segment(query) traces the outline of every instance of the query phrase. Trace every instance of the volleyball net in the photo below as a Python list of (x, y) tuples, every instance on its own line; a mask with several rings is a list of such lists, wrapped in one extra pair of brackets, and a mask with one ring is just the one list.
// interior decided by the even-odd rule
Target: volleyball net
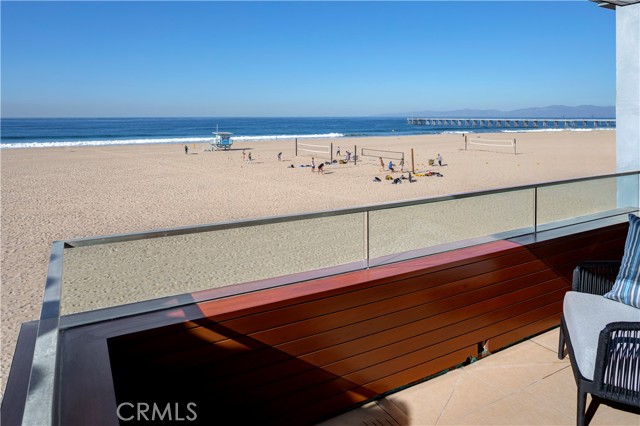
[(295, 144), (295, 148), (296, 156), (299, 155), (313, 156), (314, 157), (325, 158), (332, 162), (333, 158), (333, 144), (325, 145), (299, 143), (296, 138)]
[(488, 147), (487, 150), (498, 152), (504, 152), (507, 150), (510, 152), (512, 148), (515, 155), (516, 153), (516, 139), (495, 139), (473, 138), (469, 137), (465, 134), (465, 151), (471, 148), (476, 147)]
[(404, 153), (400, 152), (385, 150), (379, 150), (367, 148), (361, 148), (361, 156), (366, 157), (374, 157), (399, 160), (404, 160)]

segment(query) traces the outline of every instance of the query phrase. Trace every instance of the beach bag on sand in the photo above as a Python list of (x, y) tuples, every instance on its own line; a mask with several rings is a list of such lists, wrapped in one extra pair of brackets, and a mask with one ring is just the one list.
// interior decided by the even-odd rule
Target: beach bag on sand
[(374, 177), (373, 181), (376, 182), (381, 182), (381, 179), (378, 177)]
[(390, 175), (386, 175), (385, 180), (393, 180), (393, 177)]

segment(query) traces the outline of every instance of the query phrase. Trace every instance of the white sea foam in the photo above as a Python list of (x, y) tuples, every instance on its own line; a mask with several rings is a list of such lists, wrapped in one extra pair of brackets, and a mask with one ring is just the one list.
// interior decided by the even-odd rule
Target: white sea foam
[(115, 145), (157, 144), (172, 143), (198, 143), (211, 141), (214, 138), (161, 138), (159, 139), (138, 139), (116, 140), (96, 140), (74, 141), (39, 142), (9, 143), (0, 145), (1, 149), (22, 148), (33, 148), (56, 147), (98, 146)]
[(337, 138), (344, 137), (344, 134), (338, 133), (329, 133), (327, 134), (321, 134), (299, 135), (269, 135), (247, 136), (243, 136), (231, 137), (232, 141), (248, 141), (271, 140), (294, 139), (306, 139), (329, 138)]
[[(0, 144), (0, 149), (29, 148), (66, 147), (97, 146), (122, 145), (164, 144), (179, 144), (202, 143), (209, 143), (213, 141), (213, 137), (199, 137), (195, 138), (168, 138), (146, 139), (105, 140), (60, 141), (52, 142), (38, 142), (6, 143)], [(235, 136), (230, 139), (235, 142), (242, 141), (267, 141), (287, 139), (337, 138), (345, 136), (339, 133), (329, 133), (327, 134), (297, 135), (267, 135), (245, 136)]]

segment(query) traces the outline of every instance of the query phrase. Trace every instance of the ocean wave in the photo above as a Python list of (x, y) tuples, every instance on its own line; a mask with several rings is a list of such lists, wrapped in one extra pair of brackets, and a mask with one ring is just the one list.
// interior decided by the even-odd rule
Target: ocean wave
[(328, 133), (326, 134), (319, 134), (285, 135), (267, 135), (245, 136), (235, 136), (231, 137), (231, 141), (268, 141), (272, 140), (293, 139), (308, 139), (331, 138), (337, 138), (344, 137), (344, 134), (338, 133)]
[(0, 149), (23, 148), (66, 147), (93, 146), (122, 145), (153, 144), (186, 143), (194, 143), (209, 142), (213, 140), (213, 138), (159, 138), (157, 139), (137, 139), (115, 140), (92, 140), (70, 141), (36, 142), (8, 143), (0, 144)]
[[(35, 148), (60, 147), (104, 146), (117, 145), (133, 145), (156, 144), (179, 144), (202, 143), (209, 143), (213, 141), (214, 137), (191, 137), (189, 138), (164, 138), (142, 139), (104, 140), (59, 141), (41, 142), (26, 142), (4, 143), (0, 144), (0, 149)], [(296, 139), (339, 138), (345, 135), (338, 133), (329, 133), (327, 134), (295, 135), (267, 135), (245, 136), (235, 136), (230, 139), (235, 142), (252, 141), (269, 141), (287, 139)]]

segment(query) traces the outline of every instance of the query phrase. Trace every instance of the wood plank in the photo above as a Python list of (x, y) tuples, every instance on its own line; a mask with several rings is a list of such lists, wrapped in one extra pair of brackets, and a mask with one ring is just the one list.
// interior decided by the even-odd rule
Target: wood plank
[[(319, 334), (324, 330), (337, 330), (344, 326), (365, 323), (370, 318), (378, 318), (386, 316), (378, 321), (394, 326), (424, 318), (426, 312), (433, 315), (466, 306), (477, 301), (493, 297), (535, 284), (540, 280), (553, 278), (550, 272), (543, 272), (536, 275), (530, 275), (490, 285), (478, 278), (474, 278), (452, 283), (446, 285), (356, 308), (352, 310), (335, 313), (296, 323), (265, 332), (251, 335), (251, 337), (272, 346)], [(172, 370), (171, 365), (179, 366), (185, 365), (180, 358), (189, 359), (188, 365), (206, 361), (219, 350), (206, 345), (202, 345), (193, 350), (186, 350), (182, 352), (173, 352), (156, 362)], [(245, 357), (228, 366), (227, 375), (236, 375), (240, 373), (234, 367), (239, 364), (240, 368), (265, 362), (254, 358), (264, 358), (259, 353), (250, 359)], [(533, 269), (525, 267), (521, 272), (539, 269), (541, 263), (531, 262), (525, 265), (535, 264)], [(308, 351), (321, 349), (307, 341)], [(372, 324), (361, 324), (369, 330)], [(441, 299), (443, 303), (434, 303)]]
[[(327, 364), (345, 362), (364, 366), (415, 350), (427, 345), (446, 341), (452, 338), (512, 317), (521, 312), (531, 310), (561, 300), (565, 292), (563, 289), (558, 290), (559, 280), (553, 280), (538, 286), (532, 287), (520, 292), (517, 297), (510, 294), (503, 297), (487, 300), (455, 311), (450, 311), (438, 316), (429, 318), (407, 326), (395, 328), (387, 332), (379, 333), (299, 357), (299, 358), (315, 365), (323, 366)], [(335, 353), (343, 353), (343, 357), (336, 357)]]
[[(329, 330), (277, 345), (280, 350), (298, 356), (327, 347), (343, 343), (373, 334), (420, 321), (428, 317), (423, 311), (428, 310), (433, 315), (438, 315), (438, 310), (434, 309), (433, 305), (429, 304), (415, 309), (409, 309), (355, 323), (336, 329)], [(553, 279), (556, 275), (551, 270), (544, 270), (527, 275), (523, 275), (522, 279), (526, 279), (528, 283), (532, 285)], [(466, 299), (460, 294), (456, 298), (457, 303), (451, 303), (449, 307), (453, 313), (458, 309), (466, 309), (475, 299)]]
[[(243, 382), (247, 387), (256, 388), (261, 382), (261, 374), (281, 380), (292, 375), (337, 361), (406, 339), (416, 335), (421, 335), (431, 330), (460, 322), (477, 315), (498, 309), (501, 305), (508, 306), (525, 301), (526, 304), (512, 311), (512, 314), (519, 313), (519, 309), (525, 309), (535, 303), (540, 303), (535, 298), (541, 295), (550, 301), (561, 300), (565, 292), (564, 284), (556, 279), (542, 286), (526, 288), (494, 299), (490, 298), (475, 304), (461, 304), (460, 308), (437, 315), (422, 314), (423, 319), (406, 325), (380, 331), (365, 324), (363, 330), (369, 330), (362, 338), (354, 339), (338, 345), (324, 345), (322, 341), (318, 344), (321, 349), (314, 351), (306, 351), (300, 347), (300, 353), (286, 353), (309, 363), (302, 371), (296, 363), (295, 368), (291, 366), (290, 358), (282, 355), (271, 364), (260, 361), (270, 356), (269, 351), (249, 354), (231, 365), (225, 364), (225, 373), (214, 370), (210, 373), (200, 372), (206, 377), (215, 378), (222, 388)], [(547, 292), (560, 288), (559, 293)], [(493, 315), (501, 315), (502, 311), (495, 311)], [(260, 369), (268, 370), (268, 373), (260, 373)], [(275, 346), (278, 350), (282, 351), (282, 346)], [(448, 337), (449, 330), (443, 335)], [(471, 328), (473, 323), (467, 323)], [(306, 356), (303, 352), (309, 352)]]
[[(540, 288), (537, 296), (523, 293), (520, 302), (506, 305), (501, 301), (497, 303), (482, 303), (485, 313), (481, 315), (465, 315), (466, 320), (455, 322), (440, 322), (434, 319), (423, 328), (410, 329), (404, 334), (400, 331), (395, 335), (380, 336), (376, 335), (336, 347), (328, 348), (322, 352), (322, 358), (316, 353), (296, 358), (308, 362), (310, 372), (316, 367), (321, 368), (332, 367), (331, 372), (343, 377), (354, 368), (365, 368), (423, 348), (444, 343), (454, 337), (509, 319), (521, 313), (539, 308), (562, 300), (563, 290), (547, 293), (546, 289)], [(277, 377), (275, 381), (264, 381), (261, 372), (254, 371), (250, 374), (234, 378), (233, 382), (224, 380), (219, 384), (224, 387), (237, 386), (244, 389), (245, 397), (265, 399), (261, 395), (269, 394), (267, 400), (297, 390), (299, 385), (310, 386), (318, 376), (310, 377), (289, 374), (283, 362), (276, 375), (269, 366), (269, 378)], [(338, 373), (335, 368), (346, 368)], [(501, 310), (495, 306), (502, 306)]]
[(609, 241), (614, 239), (625, 238), (628, 231), (628, 224), (623, 224), (623, 226), (616, 226), (593, 231), (570, 235), (560, 238), (531, 244), (526, 247), (539, 258), (545, 258), (571, 249), (605, 241)]
[[(561, 310), (561, 301), (554, 305), (549, 305), (539, 309), (508, 320), (476, 331), (450, 340), (445, 344), (430, 346), (403, 356), (388, 360), (380, 364), (341, 376), (330, 367), (325, 367), (324, 370), (337, 375), (343, 380), (364, 386), (368, 382), (377, 380), (408, 368), (422, 364), (425, 360), (434, 359), (452, 351), (451, 349), (457, 350), (464, 346), (462, 342), (474, 343), (471, 347), (475, 347), (475, 343), (484, 341), (483, 337), (498, 330), (516, 326), (520, 322), (529, 322), (540, 317), (545, 318), (553, 313), (560, 306)], [(305, 389), (303, 392), (299, 391), (273, 401), (269, 403), (274, 409), (287, 410), (293, 406), (305, 406), (320, 398), (327, 398), (329, 392), (333, 390), (330, 383), (324, 383), (320, 385)], [(422, 379), (417, 376), (414, 381)]]
[(65, 368), (73, 370), (73, 374), (65, 374), (63, 384), (59, 387), (60, 399), (65, 405), (67, 409), (61, 409), (60, 424), (65, 425), (74, 425), (89, 424), (97, 426), (118, 425), (116, 397), (114, 393), (113, 377), (107, 343), (106, 339), (90, 339), (76, 340), (76, 335), (67, 331), (63, 331), (60, 338), (62, 342), (63, 349), (61, 354)]
[[(388, 364), (389, 359), (398, 358), (398, 352), (391, 355), (383, 356), (376, 359), (364, 358), (364, 362), (355, 361), (351, 363), (335, 363), (318, 368), (314, 368), (303, 374), (292, 377), (288, 380), (272, 383), (268, 386), (260, 387), (261, 379), (257, 378), (252, 388), (241, 391), (242, 397), (250, 399), (259, 399), (266, 404), (271, 400), (282, 395), (300, 393), (303, 389), (313, 385), (322, 386), (331, 376), (351, 378), (350, 372), (355, 369), (351, 374), (362, 374), (362, 366), (370, 365), (364, 370), (369, 370), (378, 375), (377, 366)], [(402, 358), (404, 363), (408, 359), (415, 359), (416, 353), (421, 357), (425, 355), (426, 351), (446, 351), (451, 349), (447, 340), (448, 330), (436, 330), (441, 334), (440, 338), (431, 340), (429, 334), (425, 335), (425, 347), (421, 348), (411, 347), (403, 349), (404, 354)], [(555, 309), (562, 302), (558, 302), (552, 305), (548, 305), (534, 311), (544, 314)], [(491, 327), (483, 327), (483, 337), (486, 337), (487, 330), (491, 330)], [(513, 316), (509, 316), (502, 323), (508, 323), (513, 321)], [(349, 379), (356, 384), (362, 384), (363, 381)], [(459, 339), (468, 340), (468, 336), (462, 334)], [(227, 397), (234, 398), (233, 392), (228, 392)], [(525, 318), (531, 317), (531, 313), (526, 313)], [(278, 376), (271, 374), (271, 381)], [(240, 385), (240, 390), (245, 386)]]
[[(361, 305), (353, 309), (339, 311), (334, 314), (330, 313), (300, 321), (296, 321), (292, 318), (290, 323), (268, 330), (250, 334), (254, 337), (272, 344), (277, 344), (302, 338), (306, 327), (316, 330), (342, 327), (363, 318), (380, 316), (439, 300), (485, 288), (493, 284), (509, 281), (517, 277), (530, 274), (544, 270), (545, 263), (535, 260), (526, 263), (463, 278), (451, 275), (447, 276), (439, 276), (428, 275), (424, 276), (424, 289), (407, 294), (402, 294), (398, 296), (390, 296), (365, 305)], [(395, 282), (392, 286), (399, 287), (404, 286), (405, 282)], [(235, 323), (224, 323), (235, 329)], [(358, 299), (359, 294), (352, 294), (353, 298)]]
[(545, 263), (553, 267), (557, 265), (562, 265), (568, 263), (576, 264), (587, 259), (592, 259), (600, 256), (600, 253), (613, 250), (624, 245), (625, 238), (619, 238), (621, 239), (608, 240), (574, 248), (545, 258)]

